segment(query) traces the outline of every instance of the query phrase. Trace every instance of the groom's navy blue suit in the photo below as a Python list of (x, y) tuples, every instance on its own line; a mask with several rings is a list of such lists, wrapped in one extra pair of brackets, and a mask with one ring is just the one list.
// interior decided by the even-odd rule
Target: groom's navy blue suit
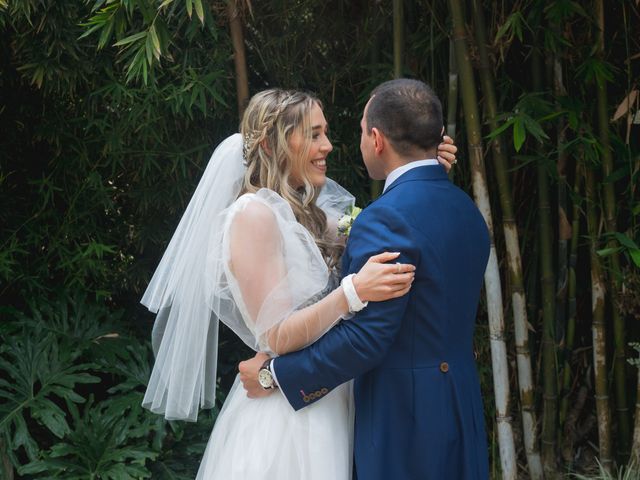
[(312, 345), (303, 350), (276, 358), (274, 366), (280, 387), (296, 411), (318, 400), (334, 387), (353, 378), (356, 407), (355, 442), (355, 468), (358, 480), (459, 480), (488, 478), (487, 452), (480, 387), (475, 365), (472, 342), (478, 300), (489, 253), (489, 238), (486, 224), (475, 205), (467, 195), (451, 183), (441, 166), (422, 166), (405, 172), (374, 202), (362, 212), (353, 225), (343, 260), (343, 273), (357, 272), (372, 255), (385, 251), (402, 253), (399, 261), (417, 266), (415, 281), (409, 294), (391, 301), (371, 303), (351, 320), (341, 322)]

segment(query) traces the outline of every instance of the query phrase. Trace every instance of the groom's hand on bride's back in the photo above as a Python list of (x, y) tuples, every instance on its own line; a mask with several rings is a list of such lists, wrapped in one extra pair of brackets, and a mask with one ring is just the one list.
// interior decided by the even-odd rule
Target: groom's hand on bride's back
[(457, 161), (456, 157), (457, 149), (452, 138), (444, 134), (442, 143), (438, 145), (437, 160), (441, 163), (448, 173), (452, 167)]
[(264, 389), (258, 381), (258, 373), (265, 361), (271, 357), (264, 352), (258, 352), (253, 358), (240, 362), (238, 366), (239, 370), (239, 376), (241, 380), (249, 398), (256, 398), (265, 397), (273, 393), (274, 389)]

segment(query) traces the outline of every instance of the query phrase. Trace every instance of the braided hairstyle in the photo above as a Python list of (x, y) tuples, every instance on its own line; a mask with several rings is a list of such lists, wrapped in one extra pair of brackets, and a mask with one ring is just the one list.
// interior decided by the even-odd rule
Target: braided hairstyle
[[(243, 115), (240, 129), (244, 142), (244, 156), (247, 168), (240, 194), (257, 192), (260, 188), (267, 188), (277, 193), (290, 204), (297, 221), (312, 234), (329, 267), (336, 266), (344, 247), (336, 242), (328, 232), (326, 214), (315, 204), (319, 191), (302, 172), (303, 187), (296, 188), (289, 183), (293, 164), (305, 161), (309, 153), (312, 135), (310, 120), (310, 111), (315, 104), (323, 107), (319, 99), (308, 93), (290, 90), (270, 89), (258, 93), (252, 97)], [(295, 129), (300, 129), (305, 142), (297, 155), (293, 153), (289, 145), (290, 138)]]

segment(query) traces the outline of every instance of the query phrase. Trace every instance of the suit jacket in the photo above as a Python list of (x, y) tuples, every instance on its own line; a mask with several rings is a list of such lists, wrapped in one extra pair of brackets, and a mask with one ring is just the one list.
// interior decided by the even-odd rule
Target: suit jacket
[(476, 313), (490, 246), (487, 226), (472, 200), (451, 182), (440, 165), (413, 168), (401, 176), (374, 202), (364, 210), (354, 222), (343, 259), (343, 274), (357, 272), (372, 255), (385, 251), (402, 252), (399, 261), (416, 265), (416, 276), (411, 291), (403, 297), (383, 302), (372, 302), (352, 319), (338, 324), (316, 342), (303, 350), (276, 358), (274, 365), (280, 388), (294, 409), (300, 409), (320, 399), (334, 387), (353, 378), (356, 409), (354, 455), (354, 468), (359, 480), (459, 480), (488, 478), (488, 456), (481, 398), (472, 345)]

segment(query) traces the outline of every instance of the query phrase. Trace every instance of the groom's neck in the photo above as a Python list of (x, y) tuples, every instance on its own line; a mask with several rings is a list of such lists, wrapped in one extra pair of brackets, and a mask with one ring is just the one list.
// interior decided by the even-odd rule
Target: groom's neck
[(385, 177), (389, 175), (394, 170), (415, 161), (427, 159), (435, 159), (437, 154), (437, 148), (426, 150), (416, 149), (405, 155), (400, 155), (395, 152), (386, 159), (385, 164)]

